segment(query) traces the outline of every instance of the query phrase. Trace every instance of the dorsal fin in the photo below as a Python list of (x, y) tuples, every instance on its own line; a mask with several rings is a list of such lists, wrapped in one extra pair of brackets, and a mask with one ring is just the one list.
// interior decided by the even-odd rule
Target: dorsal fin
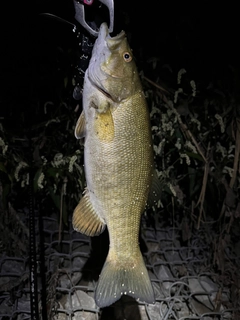
[(154, 207), (157, 206), (158, 202), (161, 198), (162, 190), (162, 185), (163, 181), (158, 178), (156, 170), (154, 170), (153, 175), (152, 181), (149, 192), (148, 197), (148, 204), (150, 207)]

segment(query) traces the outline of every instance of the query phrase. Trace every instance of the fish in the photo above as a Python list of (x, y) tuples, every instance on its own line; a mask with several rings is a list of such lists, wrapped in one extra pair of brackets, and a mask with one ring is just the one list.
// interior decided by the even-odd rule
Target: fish
[(98, 236), (107, 227), (109, 235), (109, 251), (98, 281), (94, 296), (96, 304), (101, 308), (111, 305), (125, 295), (131, 296), (137, 300), (149, 304), (155, 304), (154, 291), (139, 246), (139, 235), (141, 216), (145, 209), (154, 174), (154, 165), (150, 117), (146, 100), (133, 54), (124, 31), (111, 37), (106, 23), (101, 23), (98, 36), (95, 42), (88, 68), (85, 72), (83, 90), (83, 110), (77, 122), (75, 129), (75, 138), (84, 140), (84, 168), (86, 180), (86, 188), (80, 201), (74, 210), (72, 223), (75, 230), (89, 236)]

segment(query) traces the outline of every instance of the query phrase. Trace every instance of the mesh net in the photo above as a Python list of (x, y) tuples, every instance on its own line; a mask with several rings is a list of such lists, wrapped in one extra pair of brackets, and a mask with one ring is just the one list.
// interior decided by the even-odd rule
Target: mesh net
[[(226, 236), (216, 235), (209, 225), (203, 226), (192, 234), (182, 223), (174, 227), (158, 223), (158, 227), (152, 228), (147, 226), (147, 222), (143, 219), (141, 238), (141, 247), (155, 292), (156, 298), (156, 305), (147, 305), (139, 303), (130, 297), (126, 296), (110, 307), (99, 309), (96, 305), (93, 297), (97, 279), (107, 252), (108, 243), (100, 237), (91, 239), (73, 230), (71, 220), (67, 229), (59, 235), (59, 226), (57, 216), (42, 217), (42, 233), (44, 237), (43, 244), (40, 237), (38, 219), (36, 217), (37, 268), (38, 282), (38, 307), (41, 320), (43, 307), (48, 319), (88, 319), (140, 319), (144, 320), (171, 319), (185, 320), (196, 319), (206, 320), (231, 319), (240, 319), (240, 276), (237, 268), (240, 264), (240, 246), (238, 241), (234, 245)], [(31, 319), (30, 285), (29, 272), (29, 258), (21, 253), (18, 258), (15, 252), (13, 257), (6, 254), (3, 246), (0, 261), (0, 319)], [(41, 250), (44, 250), (44, 273), (45, 283), (43, 288), (43, 275), (40, 271), (40, 262)], [(18, 214), (26, 219), (29, 213), (23, 211)]]

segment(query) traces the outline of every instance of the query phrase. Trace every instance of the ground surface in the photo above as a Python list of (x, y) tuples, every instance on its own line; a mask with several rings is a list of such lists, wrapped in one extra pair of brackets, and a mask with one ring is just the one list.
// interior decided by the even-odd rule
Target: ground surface
[[(44, 250), (46, 290), (42, 290), (42, 277), (40, 273), (40, 264), (39, 221), (36, 215), (37, 262), (39, 310), (40, 314), (42, 305), (47, 308), (48, 319), (99, 319), (103, 320), (110, 319), (146, 320), (179, 319), (183, 320), (196, 319), (206, 320), (217, 319), (240, 319), (239, 288), (240, 281), (237, 267), (240, 262), (240, 242), (236, 241), (234, 245), (225, 237), (215, 234), (210, 224), (204, 226), (190, 234), (185, 225), (175, 222), (175, 227), (161, 223), (155, 228), (147, 227), (145, 219), (143, 223), (141, 244), (156, 296), (156, 305), (141, 304), (126, 296), (114, 305), (101, 310), (96, 306), (93, 298), (96, 282), (107, 251), (105, 237), (97, 238), (90, 245), (90, 239), (72, 230), (71, 223), (62, 236), (62, 240), (59, 244), (59, 236), (57, 216), (53, 215), (49, 217), (43, 217)], [(0, 319), (31, 319), (29, 268), (28, 254), (9, 256), (3, 239), (1, 243), (3, 251), (0, 257)], [(18, 216), (22, 218), (23, 224), (18, 226), (19, 234), (22, 227), (27, 223), (28, 209), (18, 212)], [(47, 294), (42, 304), (41, 300), (43, 291)], [(22, 244), (18, 252), (25, 252)], [(25, 242), (28, 236), (26, 231)], [(13, 210), (9, 217), (14, 214)]]

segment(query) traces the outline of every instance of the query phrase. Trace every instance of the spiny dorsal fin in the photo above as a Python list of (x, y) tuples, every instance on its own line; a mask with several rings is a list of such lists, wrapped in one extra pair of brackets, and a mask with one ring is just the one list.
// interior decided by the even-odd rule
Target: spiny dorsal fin
[(101, 218), (95, 211), (90, 200), (88, 192), (84, 192), (86, 193), (84, 195), (75, 209), (73, 215), (73, 227), (76, 231), (80, 232), (89, 236), (96, 236), (100, 234), (104, 231), (106, 225), (105, 223)]
[(161, 199), (162, 189), (162, 187), (163, 181), (158, 178), (156, 170), (154, 170), (153, 174), (152, 181), (149, 192), (148, 199), (148, 205), (151, 207), (155, 207), (160, 199)]
[(85, 119), (84, 112), (82, 112), (77, 122), (75, 129), (75, 136), (77, 139), (81, 139), (81, 138), (85, 137)]

